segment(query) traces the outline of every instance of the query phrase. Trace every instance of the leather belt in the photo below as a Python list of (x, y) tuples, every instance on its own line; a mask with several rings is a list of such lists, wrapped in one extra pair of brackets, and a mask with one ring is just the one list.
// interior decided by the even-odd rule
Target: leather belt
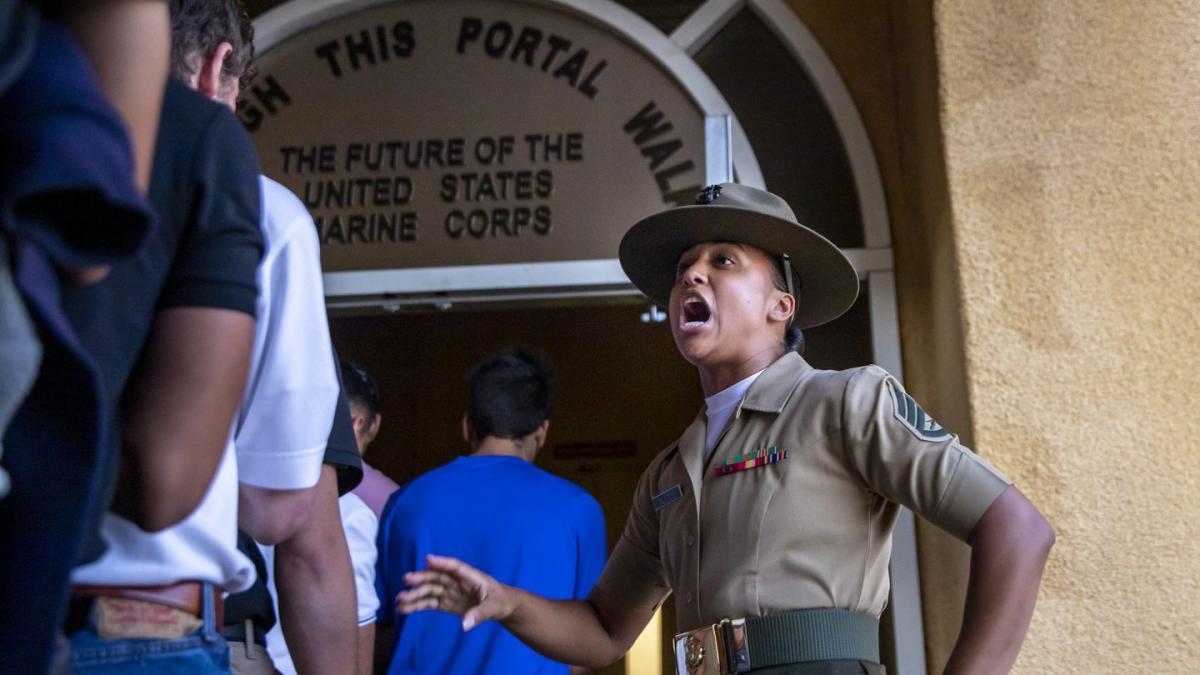
[(824, 608), (792, 611), (779, 614), (723, 621), (677, 635), (674, 640), (678, 675), (729, 675), (768, 667), (827, 660), (853, 660), (879, 663), (878, 620), (870, 614), (841, 609)]
[[(108, 597), (128, 599), (171, 607), (203, 619), (204, 595), (205, 583), (198, 581), (181, 581), (173, 584), (156, 586), (77, 585), (72, 588), (73, 595), (84, 597)], [(214, 610), (215, 627), (223, 625), (223, 598), (221, 589), (213, 585), (206, 585), (210, 589)]]

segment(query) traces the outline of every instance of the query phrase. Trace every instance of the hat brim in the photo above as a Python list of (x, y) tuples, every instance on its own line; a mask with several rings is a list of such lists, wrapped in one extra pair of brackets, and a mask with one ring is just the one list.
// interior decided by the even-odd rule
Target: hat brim
[(723, 241), (752, 245), (774, 256), (786, 254), (790, 257), (799, 298), (795, 324), (803, 329), (817, 326), (836, 319), (852, 306), (859, 292), (858, 276), (853, 266), (837, 246), (813, 230), (797, 223), (743, 208), (709, 204), (673, 208), (647, 217), (635, 224), (624, 236), (619, 246), (619, 257), (623, 270), (638, 289), (660, 306), (667, 307), (675, 281), (676, 265), (681, 254), (696, 244)]

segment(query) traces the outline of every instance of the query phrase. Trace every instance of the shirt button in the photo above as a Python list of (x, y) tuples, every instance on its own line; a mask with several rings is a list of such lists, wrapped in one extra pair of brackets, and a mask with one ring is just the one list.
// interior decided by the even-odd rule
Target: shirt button
[(694, 546), (695, 540), (693, 536), (692, 535), (688, 535), (686, 539), (686, 544), (689, 548), (690, 547)]
[(686, 595), (686, 604), (691, 604), (693, 601), (693, 593), (689, 591)]

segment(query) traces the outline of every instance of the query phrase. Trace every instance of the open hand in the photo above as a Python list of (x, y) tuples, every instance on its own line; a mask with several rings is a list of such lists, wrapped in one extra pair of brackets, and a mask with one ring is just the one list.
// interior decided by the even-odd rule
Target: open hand
[(410, 588), (396, 595), (396, 610), (405, 615), (424, 610), (435, 609), (463, 616), (463, 630), (467, 631), (480, 623), (490, 620), (502, 620), (512, 613), (508, 587), (467, 564), (453, 558), (433, 555), (426, 555), (427, 569), (405, 574), (404, 581)]

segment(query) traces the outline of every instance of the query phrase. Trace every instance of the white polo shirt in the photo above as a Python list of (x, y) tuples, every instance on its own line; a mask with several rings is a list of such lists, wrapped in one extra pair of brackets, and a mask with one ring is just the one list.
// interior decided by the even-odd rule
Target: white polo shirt
[(301, 202), (282, 185), (261, 176), (262, 213), (265, 254), (258, 271), (259, 294), (251, 366), (243, 400), (213, 482), (196, 510), (180, 523), (157, 533), (146, 533), (131, 522), (111, 513), (104, 517), (100, 531), (109, 548), (99, 560), (74, 570), (72, 583), (111, 585), (162, 585), (184, 580), (210, 581), (233, 593), (251, 586), (255, 573), (251, 562), (237, 550), (238, 482), (274, 489), (303, 489), (317, 484), (339, 390), (325, 310), (317, 234), (311, 218)]

